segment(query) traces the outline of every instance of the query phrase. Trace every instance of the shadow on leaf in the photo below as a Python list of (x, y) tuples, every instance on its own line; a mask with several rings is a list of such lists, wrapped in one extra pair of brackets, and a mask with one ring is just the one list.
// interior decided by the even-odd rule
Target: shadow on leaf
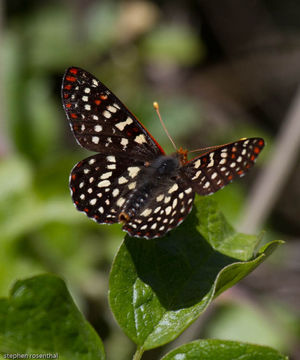
[(222, 254), (213, 249), (209, 244), (199, 233), (196, 229), (198, 221), (195, 209), (183, 224), (163, 238), (148, 240), (133, 238), (126, 236), (125, 241), (125, 245), (131, 257), (138, 276), (145, 284), (149, 285), (158, 298), (162, 306), (167, 310), (177, 310), (195, 305), (200, 302), (211, 289), (218, 273), (226, 266), (237, 260)]

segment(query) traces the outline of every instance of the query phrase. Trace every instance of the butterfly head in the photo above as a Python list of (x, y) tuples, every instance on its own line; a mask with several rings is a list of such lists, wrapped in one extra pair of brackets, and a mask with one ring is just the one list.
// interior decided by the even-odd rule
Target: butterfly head
[(188, 154), (188, 150), (184, 149), (181, 146), (177, 151), (176, 155), (177, 155), (179, 161), (181, 166), (185, 165), (188, 161), (187, 154)]

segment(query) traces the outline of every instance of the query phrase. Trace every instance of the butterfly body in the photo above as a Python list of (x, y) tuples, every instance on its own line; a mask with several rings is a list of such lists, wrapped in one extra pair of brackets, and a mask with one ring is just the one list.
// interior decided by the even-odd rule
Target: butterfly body
[(86, 71), (72, 66), (65, 73), (62, 88), (63, 105), (77, 142), (87, 149), (98, 153), (81, 161), (73, 168), (70, 178), (70, 186), (74, 203), (78, 210), (85, 212), (87, 216), (100, 223), (112, 224), (118, 222), (123, 223), (123, 230), (136, 237), (153, 238), (162, 236), (182, 222), (191, 210), (196, 192), (202, 195), (209, 195), (220, 189), (237, 177), (241, 177), (253, 164), (264, 145), (263, 140), (259, 138), (243, 139), (236, 142), (216, 147), (215, 149), (188, 161), (186, 151), (179, 149), (175, 154), (166, 155), (161, 147), (146, 129), (124, 105), (98, 80)]

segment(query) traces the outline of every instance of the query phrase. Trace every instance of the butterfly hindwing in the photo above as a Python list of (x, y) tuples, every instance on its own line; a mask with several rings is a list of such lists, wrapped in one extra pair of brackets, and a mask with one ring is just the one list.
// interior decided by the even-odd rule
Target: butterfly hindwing
[(191, 160), (186, 165), (182, 167), (182, 171), (196, 192), (201, 195), (208, 195), (216, 192), (237, 177), (242, 177), (253, 165), (258, 155), (264, 147), (264, 141), (260, 138), (250, 138), (246, 139), (242, 139), (236, 142), (217, 147), (216, 149)]
[(110, 224), (122, 221), (121, 215), (125, 221), (123, 229), (132, 236), (151, 238), (162, 236), (181, 223), (192, 209), (194, 194), (192, 187), (187, 185), (182, 179), (171, 180), (167, 179), (163, 183), (154, 177), (154, 170), (150, 167), (146, 168), (142, 161), (136, 161), (120, 156), (97, 154), (78, 163), (73, 169), (70, 176), (70, 185), (73, 201), (78, 210), (86, 213), (86, 215), (97, 222)]
[(187, 186), (180, 178), (166, 186), (156, 190), (146, 206), (141, 213), (136, 216), (123, 226), (123, 229), (129, 233), (132, 236), (147, 238), (154, 238), (163, 236), (168, 232), (180, 224), (186, 217), (192, 209), (195, 194), (191, 186)]
[(86, 71), (76, 67), (71, 67), (65, 71), (62, 86), (62, 93), (63, 105), (71, 126), (71, 128), (77, 141), (82, 147), (95, 152), (132, 155), (136, 158), (147, 159), (152, 159), (159, 155), (164, 154), (163, 150), (147, 130), (110, 90), (91, 74)]
[(130, 192), (135, 188), (137, 182), (133, 179), (133, 175), (137, 174), (143, 167), (143, 163), (137, 161), (129, 160), (125, 157), (101, 154), (97, 154), (79, 162), (73, 169), (70, 176), (70, 185), (73, 201), (77, 209), (86, 213), (86, 215), (99, 223), (106, 223), (111, 224), (119, 221), (119, 216), (123, 206)]

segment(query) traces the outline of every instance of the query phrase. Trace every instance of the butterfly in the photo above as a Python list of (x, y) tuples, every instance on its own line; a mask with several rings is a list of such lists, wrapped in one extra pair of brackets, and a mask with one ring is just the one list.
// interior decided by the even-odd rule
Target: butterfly
[(264, 140), (260, 138), (245, 138), (229, 144), (214, 147), (205, 153), (188, 161), (187, 152), (181, 148), (171, 155), (166, 155), (163, 149), (148, 131), (111, 91), (90, 73), (77, 67), (71, 67), (66, 70), (62, 84), (62, 101), (65, 112), (76, 140), (81, 147), (97, 153), (79, 162), (72, 170), (70, 177), (70, 187), (73, 201), (77, 209), (100, 224), (123, 223), (122, 229), (131, 236), (149, 239), (160, 237), (180, 224), (185, 219), (192, 209), (195, 193), (206, 195), (214, 193), (225, 186), (235, 178), (243, 176), (253, 164), (264, 146)]

